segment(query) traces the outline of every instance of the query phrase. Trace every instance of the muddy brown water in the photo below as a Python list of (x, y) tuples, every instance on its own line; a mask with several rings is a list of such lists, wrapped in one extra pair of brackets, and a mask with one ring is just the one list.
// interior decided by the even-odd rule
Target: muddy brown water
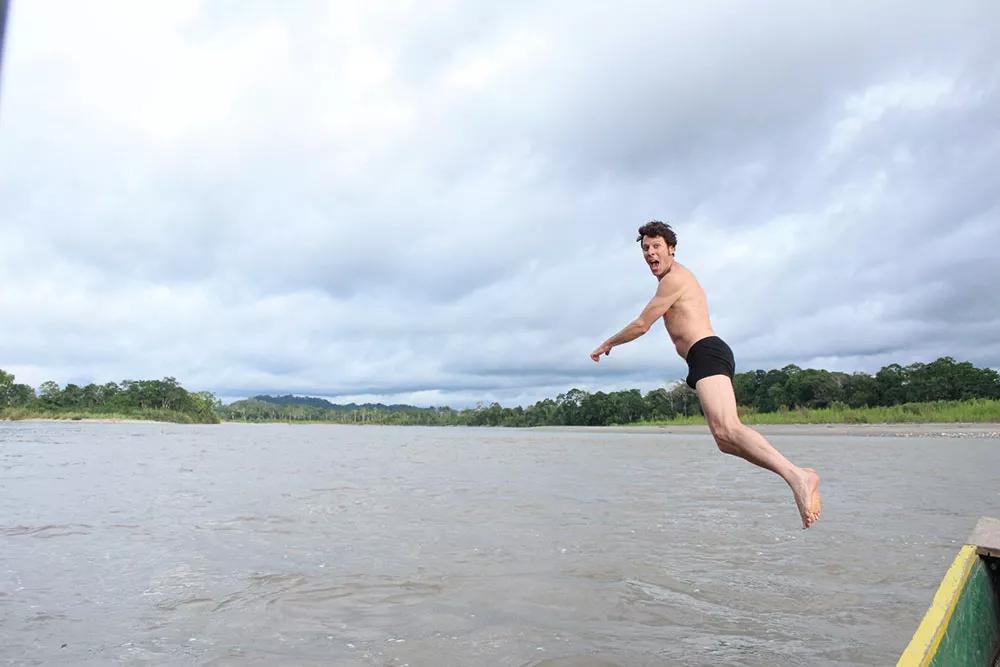
[(958, 547), (981, 515), (1000, 516), (1000, 438), (943, 438), (935, 431), (876, 437), (782, 431), (771, 440), (792, 459), (823, 474), (824, 515), (817, 528), (801, 532), (791, 495), (779, 478), (718, 452), (705, 432), (664, 433), (653, 430), (534, 430), (395, 427), (53, 423), (0, 422), (0, 664), (394, 665), (626, 666), (637, 665), (878, 665), (894, 663), (915, 628)]

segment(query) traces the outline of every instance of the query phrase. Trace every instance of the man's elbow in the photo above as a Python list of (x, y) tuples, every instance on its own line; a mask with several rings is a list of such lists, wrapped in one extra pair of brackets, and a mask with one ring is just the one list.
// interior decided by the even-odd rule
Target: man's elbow
[(631, 326), (641, 335), (646, 333), (650, 328), (650, 324), (641, 319), (638, 319), (633, 321)]

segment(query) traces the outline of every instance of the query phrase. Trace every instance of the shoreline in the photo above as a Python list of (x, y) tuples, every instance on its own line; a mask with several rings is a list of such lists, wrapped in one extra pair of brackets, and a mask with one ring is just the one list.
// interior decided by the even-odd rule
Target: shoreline
[[(952, 438), (1000, 439), (1000, 423), (995, 422), (929, 423), (914, 423), (857, 424), (747, 424), (766, 436), (823, 436), (846, 437), (898, 437)], [(710, 435), (707, 425), (665, 425), (567, 426), (548, 426), (524, 427), (524, 430), (541, 431), (593, 433), (615, 433), (647, 435)], [(33, 417), (22, 419), (0, 419), (0, 423), (78, 423), (101, 424), (170, 424), (176, 422), (125, 418), (84, 418), (80, 419), (38, 418)], [(220, 424), (297, 424), (285, 421), (267, 422), (224, 422)], [(381, 426), (378, 424), (354, 424), (354, 426)], [(495, 427), (467, 427), (472, 428), (499, 428)], [(309, 422), (314, 425), (327, 422)], [(331, 425), (343, 425), (331, 421)]]
[(22, 419), (0, 418), (0, 423), (85, 423), (108, 424), (138, 424), (149, 423), (162, 424), (177, 423), (168, 421), (131, 418), (58, 418), (31, 417)]
[[(906, 423), (858, 424), (746, 424), (766, 436), (828, 436), (851, 437), (903, 437), (1000, 439), (1000, 423), (991, 422), (973, 423), (964, 422), (960, 423)], [(707, 425), (665, 425), (661, 426), (570, 426), (534, 427), (539, 430), (551, 429), (565, 431), (630, 433), (641, 434), (710, 434)]]

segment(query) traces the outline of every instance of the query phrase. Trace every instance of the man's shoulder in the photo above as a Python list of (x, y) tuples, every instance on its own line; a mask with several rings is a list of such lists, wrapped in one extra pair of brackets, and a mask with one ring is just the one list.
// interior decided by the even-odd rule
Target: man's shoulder
[(690, 289), (698, 287), (698, 283), (693, 274), (687, 268), (675, 263), (671, 271), (664, 275), (659, 282), (657, 289), (658, 294), (671, 294), (682, 295), (687, 293)]
[(694, 274), (686, 267), (679, 263), (675, 262), (672, 270), (665, 275), (663, 280), (669, 280), (671, 283), (679, 285), (695, 281)]

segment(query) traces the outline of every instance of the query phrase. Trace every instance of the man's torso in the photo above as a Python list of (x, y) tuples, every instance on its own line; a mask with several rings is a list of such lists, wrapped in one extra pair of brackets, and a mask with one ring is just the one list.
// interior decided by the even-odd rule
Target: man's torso
[(682, 358), (686, 358), (687, 352), (694, 343), (703, 338), (714, 335), (710, 321), (705, 293), (691, 272), (681, 264), (675, 262), (670, 271), (662, 280), (671, 281), (670, 288), (679, 292), (679, 296), (663, 316), (664, 323), (677, 352)]

